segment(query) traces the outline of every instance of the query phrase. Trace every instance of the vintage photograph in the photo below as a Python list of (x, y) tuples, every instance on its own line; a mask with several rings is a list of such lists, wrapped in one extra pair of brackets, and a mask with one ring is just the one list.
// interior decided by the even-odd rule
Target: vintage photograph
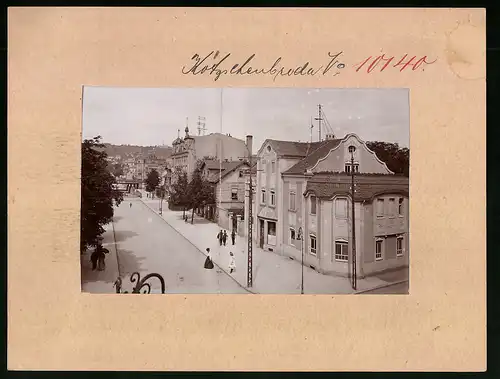
[(123, 88), (84, 86), (82, 101), (81, 239), (80, 246), (82, 291), (88, 293), (219, 294), (409, 294), (409, 89), (287, 88)]

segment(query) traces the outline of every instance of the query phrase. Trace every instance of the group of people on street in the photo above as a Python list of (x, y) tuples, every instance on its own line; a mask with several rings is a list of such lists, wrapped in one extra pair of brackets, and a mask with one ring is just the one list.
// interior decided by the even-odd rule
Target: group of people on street
[[(228, 237), (226, 230), (219, 230), (221, 231), (217, 234), (217, 238), (219, 241), (220, 246), (226, 246), (227, 241)], [(205, 269), (213, 269), (214, 265), (211, 257), (210, 248), (207, 248), (206, 251), (207, 255), (204, 266)], [(228, 268), (231, 274), (235, 271), (236, 267), (234, 254), (230, 250), (229, 255), (229, 263)], [(232, 245), (235, 245), (235, 240), (236, 234), (234, 229), (231, 234)]]
[(92, 270), (94, 271), (96, 270), (101, 271), (105, 270), (105, 254), (109, 254), (109, 250), (103, 247), (101, 243), (98, 243), (97, 247), (91, 255)]
[[(226, 231), (221, 229), (219, 233), (217, 234), (217, 238), (219, 241), (221, 247), (223, 245), (226, 246), (228, 235)], [(236, 234), (234, 228), (233, 231), (232, 230), (231, 235), (232, 245), (235, 245), (235, 240)]]

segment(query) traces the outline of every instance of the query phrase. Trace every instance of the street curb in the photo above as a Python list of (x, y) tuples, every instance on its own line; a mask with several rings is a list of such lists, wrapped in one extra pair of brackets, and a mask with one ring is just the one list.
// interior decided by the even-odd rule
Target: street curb
[(122, 276), (121, 275), (120, 265), (119, 256), (118, 246), (117, 246), (115, 230), (114, 225), (114, 218), (115, 216), (113, 214), (113, 218), (111, 222), (112, 223), (113, 239), (115, 251), (115, 253), (117, 264), (118, 275), (121, 279)]
[[(145, 205), (148, 209), (163, 220), (166, 224), (187, 241), (194, 247), (203, 255), (206, 257), (207, 256), (203, 250), (202, 250), (197, 246), (189, 239), (180, 232), (169, 223), (152, 208), (140, 198), (141, 203)], [(245, 287), (240, 283), (225, 270), (216, 263), (212, 261), (215, 266), (217, 267), (242, 288), (246, 291), (251, 294), (256, 294), (256, 293), (250, 290)]]
[(410, 281), (407, 279), (403, 280), (397, 281), (396, 282), (392, 282), (376, 286), (372, 288), (364, 290), (362, 290), (354, 292), (355, 295), (373, 291), (379, 289), (389, 287), (395, 285), (401, 284)]

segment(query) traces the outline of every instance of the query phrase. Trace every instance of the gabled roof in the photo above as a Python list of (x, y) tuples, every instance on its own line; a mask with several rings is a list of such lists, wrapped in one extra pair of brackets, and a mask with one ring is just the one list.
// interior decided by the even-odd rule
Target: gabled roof
[(224, 161), (220, 162), (217, 160), (205, 160), (204, 163), (209, 170), (215, 170), (219, 171), (221, 168), (221, 176), (217, 175), (211, 183), (218, 183), (220, 178), (222, 179), (240, 167), (248, 164), (244, 161)]
[(285, 141), (268, 139), (265, 141), (270, 144), (277, 154), (279, 156), (293, 157), (302, 158), (306, 156), (309, 152), (315, 150), (327, 141), (315, 142), (307, 142)]
[(223, 162), (223, 166), (224, 170), (222, 171), (221, 178), (223, 178), (233, 172), (240, 167), (244, 165), (247, 165), (246, 162), (242, 161), (227, 161), (229, 162)]
[(204, 166), (209, 170), (218, 170), (222, 169), (223, 170), (225, 169), (225, 165), (223, 164), (228, 163), (224, 161), (220, 162), (219, 160), (213, 159), (207, 159), (205, 160), (204, 161)]
[(336, 147), (341, 143), (342, 139), (325, 140), (318, 146), (313, 150), (311, 149), (310, 153), (304, 158), (296, 164), (282, 174), (303, 174), (307, 169), (312, 167), (316, 164), (318, 160), (326, 156), (330, 150)]
[[(371, 200), (376, 196), (384, 193), (391, 194), (400, 194), (407, 197), (409, 193), (409, 181), (407, 177), (399, 176), (391, 174), (355, 174), (355, 201)], [(344, 173), (322, 173), (320, 174), (314, 174), (308, 181), (304, 195), (313, 194), (319, 198), (330, 199), (336, 195), (347, 196), (351, 196), (351, 178), (350, 174)]]

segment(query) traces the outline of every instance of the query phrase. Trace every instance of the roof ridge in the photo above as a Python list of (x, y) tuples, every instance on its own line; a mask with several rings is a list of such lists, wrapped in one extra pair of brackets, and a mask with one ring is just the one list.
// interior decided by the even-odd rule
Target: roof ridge
[[(308, 152), (308, 154), (287, 170), (283, 173), (288, 173), (293, 172), (296, 167), (300, 167), (300, 165), (305, 164), (307, 164), (307, 159), (308, 159), (314, 154), (325, 147), (332, 145), (338, 146), (338, 145), (341, 140), (342, 139), (335, 139), (331, 140), (326, 140), (318, 142), (314, 142), (320, 144), (310, 152)], [(335, 143), (332, 142), (335, 141)]]

